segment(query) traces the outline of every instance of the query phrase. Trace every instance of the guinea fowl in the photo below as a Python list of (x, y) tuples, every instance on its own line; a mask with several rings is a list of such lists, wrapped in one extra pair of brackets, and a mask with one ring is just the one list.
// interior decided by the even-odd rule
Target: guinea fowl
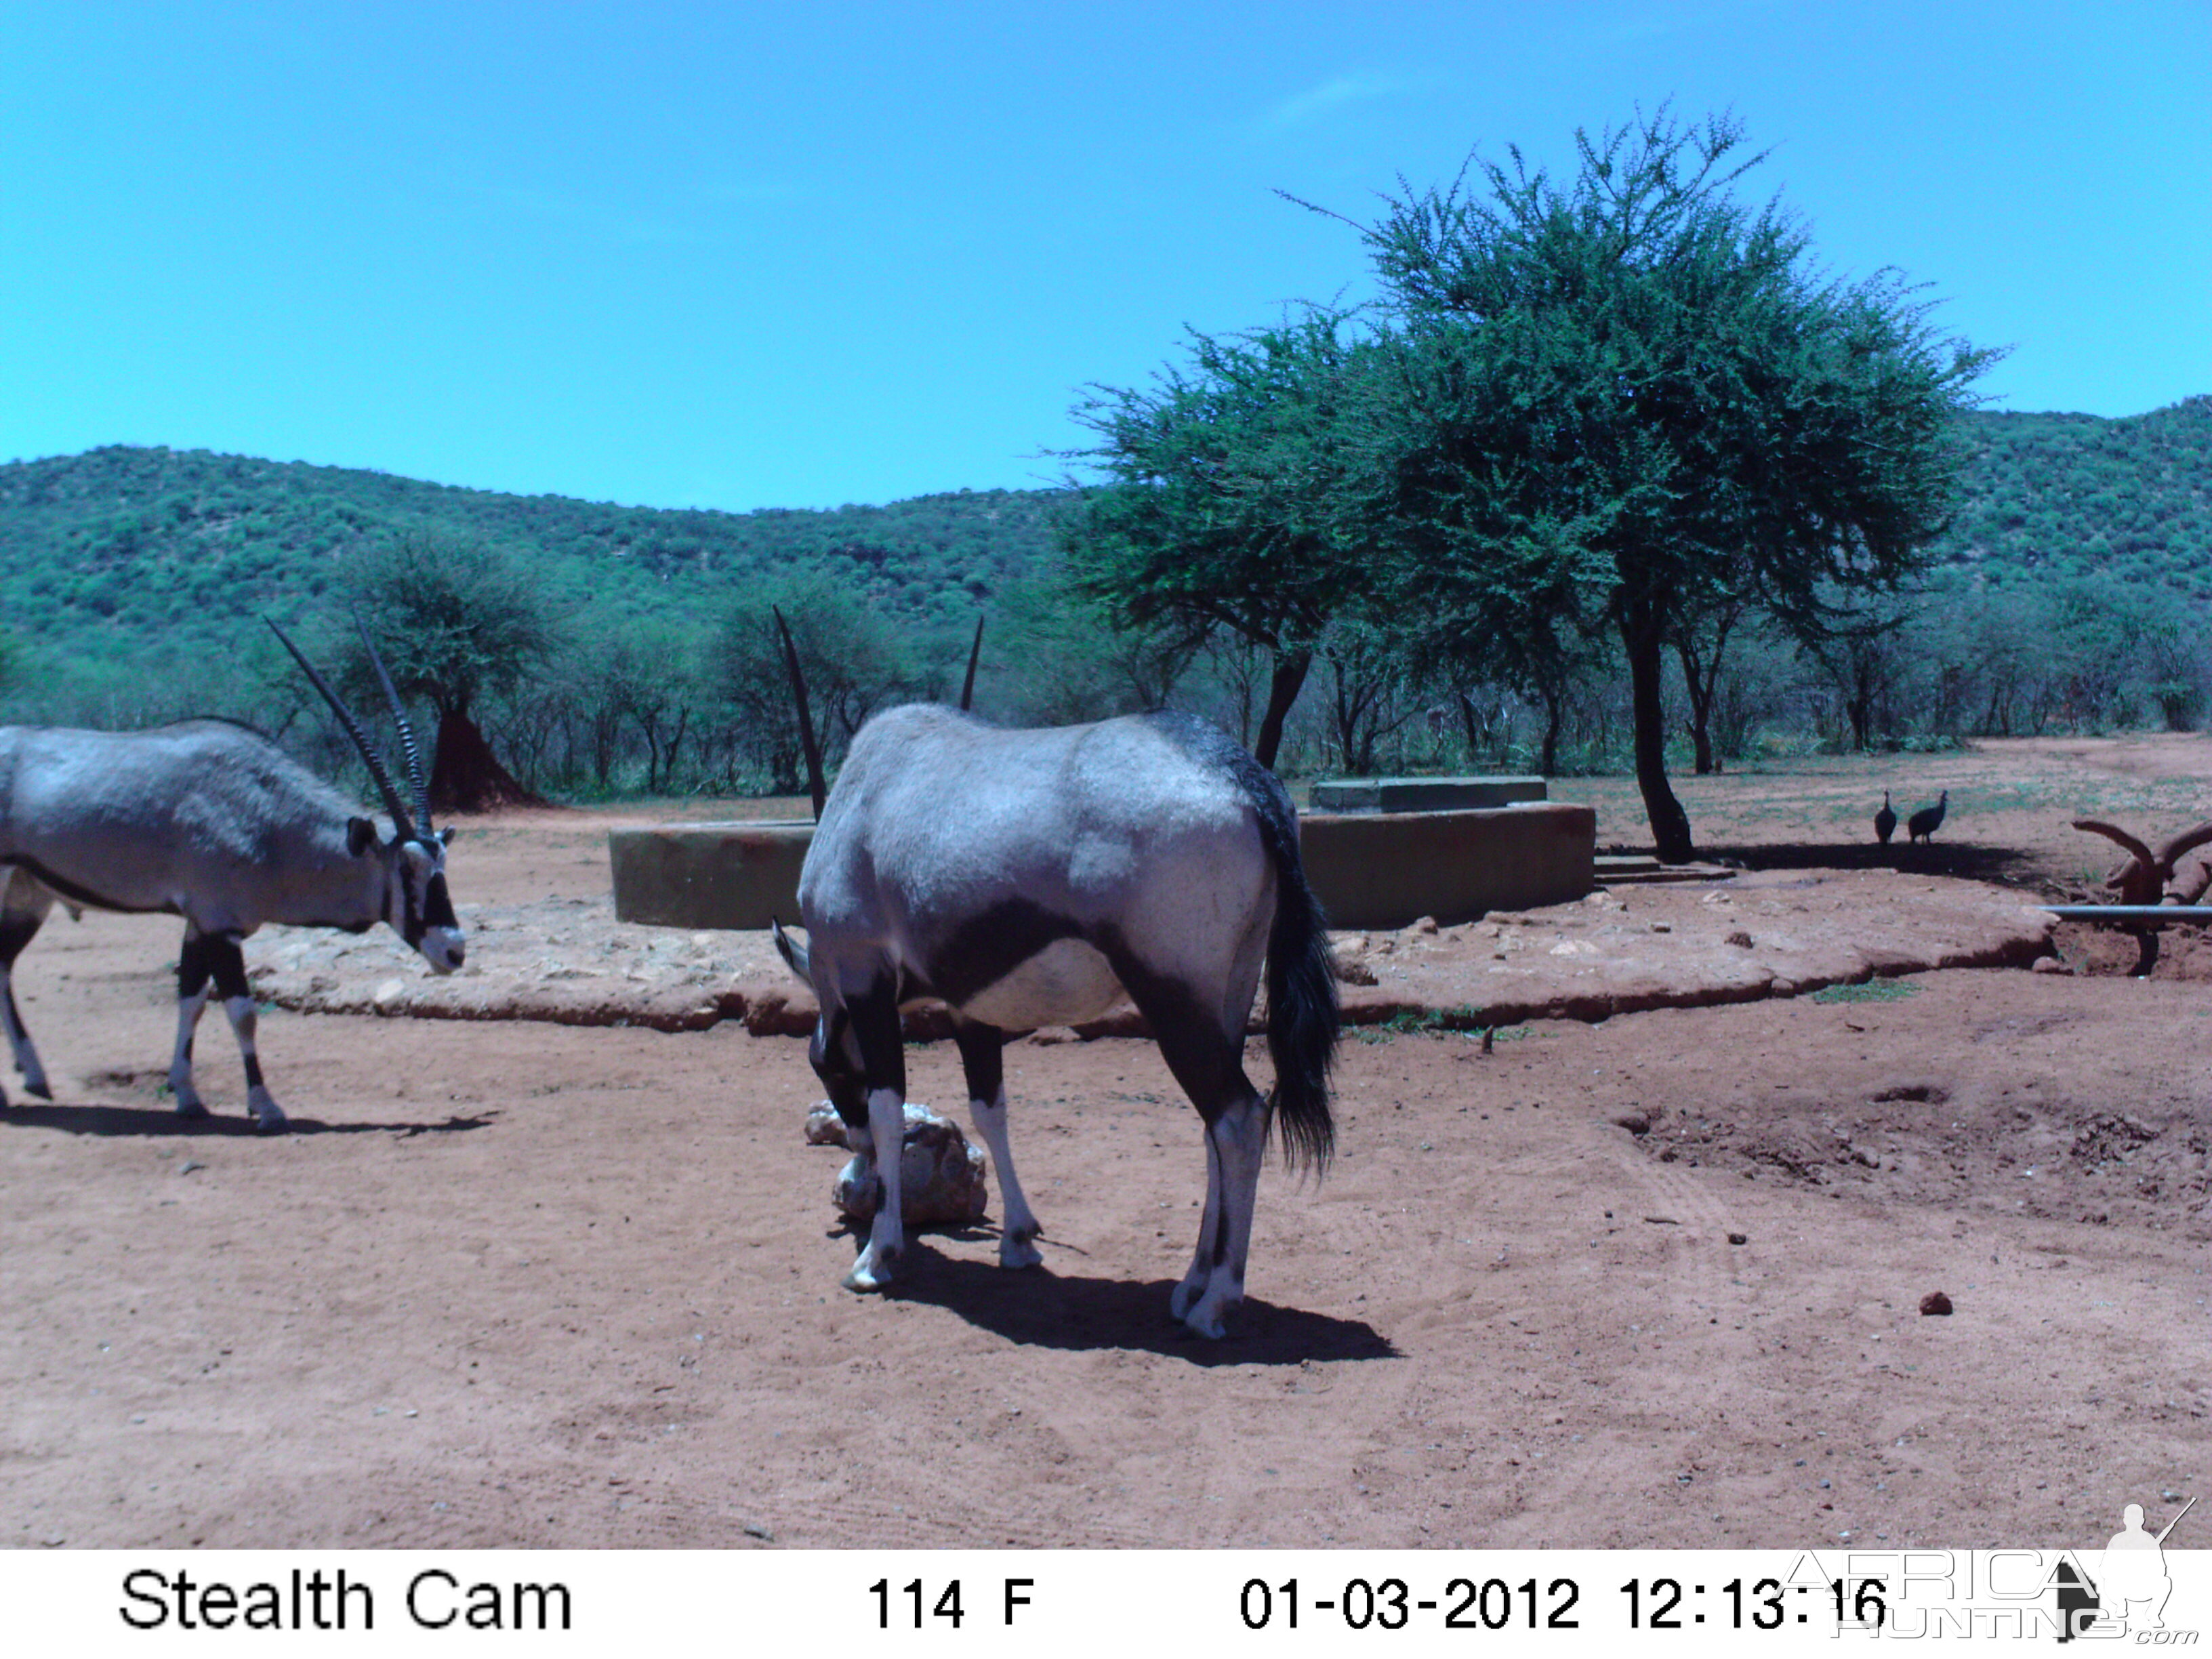
[(1948, 789), (1942, 792), (1937, 804), (1915, 811), (1908, 821), (1909, 842), (1930, 841), (1933, 834), (1944, 820), (1948, 801)]
[(1889, 792), (1885, 791), (1884, 803), (1874, 817), (1874, 825), (1878, 842), (1887, 845), (1892, 839), (1898, 820), (1890, 801)]

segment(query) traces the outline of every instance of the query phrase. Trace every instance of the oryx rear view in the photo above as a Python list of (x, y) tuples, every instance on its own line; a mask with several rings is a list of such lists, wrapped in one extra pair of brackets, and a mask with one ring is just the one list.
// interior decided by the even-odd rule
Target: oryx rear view
[(451, 835), (433, 832), (417, 748), (380, 662), (370, 653), (399, 729), (416, 798), (411, 814), (377, 754), (335, 692), (278, 630), (360, 750), (380, 790), (395, 832), (387, 840), (337, 792), (250, 727), (205, 719), (136, 732), (0, 726), (0, 1006), (27, 1090), (50, 1098), (46, 1075), (13, 1001), (11, 968), (59, 897), (72, 905), (120, 912), (173, 912), (185, 921), (179, 964), (179, 1024), (168, 1079), (182, 1116), (205, 1115), (191, 1073), (194, 1030), (211, 992), (221, 997), (243, 1054), (249, 1109), (263, 1131), (283, 1130), (287, 1120), (264, 1084), (256, 1047), (256, 1017), (240, 942), (266, 922), (325, 927), (358, 933), (386, 921), (441, 975), (460, 966), (465, 946), (445, 884), (446, 844)]
[[(787, 962), (815, 988), (822, 1011), (811, 1054), (859, 1158), (872, 1162), (884, 1190), (869, 1234), (845, 1283), (857, 1291), (884, 1289), (897, 1275), (903, 1243), (899, 1168), (905, 1091), (899, 1005), (933, 997), (951, 1006), (975, 1120), (997, 1168), (1003, 1207), (1002, 1265), (1036, 1265), (1039, 1232), (1009, 1158), (1001, 1048), (1011, 1033), (1097, 1018), (1126, 994), (1146, 1018), (1170, 1068), (1203, 1120), (1209, 1176), (1192, 1267), (1171, 1296), (1172, 1315), (1211, 1338), (1242, 1297), (1257, 1180), (1272, 1121), (1291, 1160), (1322, 1168), (1334, 1146), (1327, 1078), (1339, 1027), (1335, 984), (1322, 918), (1301, 870), (1293, 808), (1279, 781), (1217, 729), (1190, 717), (1161, 714), (1055, 730), (1002, 730), (943, 707), (912, 705), (879, 714), (856, 736), (805, 860), (799, 893), (806, 947), (776, 932)], [(1268, 983), (1267, 1036), (1277, 1082), (1263, 1098), (1242, 1067), (1244, 1035), (1264, 964)]]

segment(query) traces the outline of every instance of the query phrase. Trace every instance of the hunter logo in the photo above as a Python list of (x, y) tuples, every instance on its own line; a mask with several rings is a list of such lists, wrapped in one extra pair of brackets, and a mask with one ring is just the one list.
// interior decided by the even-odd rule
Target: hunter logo
[(1834, 1579), (1884, 1585), (1885, 1616), (1881, 1622), (1844, 1620), (1844, 1629), (1863, 1629), (1886, 1640), (2055, 1638), (2058, 1642), (2123, 1642), (2142, 1647), (2197, 1646), (2202, 1633), (2195, 1628), (2169, 1628), (2164, 1620), (2174, 1587), (2162, 1546), (2196, 1502), (2192, 1497), (2154, 1534), (2139, 1504), (2124, 1506), (2120, 1529), (2098, 1551), (2020, 1549), (1964, 1552), (1907, 1550), (1895, 1553), (1850, 1551), (1845, 1558), (1809, 1557), (1790, 1582)]
[(2154, 1537), (2145, 1529), (2142, 1506), (2130, 1503), (2124, 1508), (2122, 1529), (2107, 1542), (2096, 1580), (2087, 1586), (2060, 1586), (2059, 1604), (2065, 1620), (2061, 1641), (2091, 1633), (2131, 1634), (2141, 1638), (2166, 1631), (2161, 1616), (2172, 1592), (2172, 1582), (2163, 1557), (2163, 1542), (2197, 1500), (2193, 1496)]

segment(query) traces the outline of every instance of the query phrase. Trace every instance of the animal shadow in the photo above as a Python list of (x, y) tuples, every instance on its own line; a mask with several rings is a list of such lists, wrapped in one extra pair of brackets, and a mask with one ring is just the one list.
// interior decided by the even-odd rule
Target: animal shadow
[[(79, 1135), (120, 1138), (172, 1137), (259, 1139), (253, 1120), (243, 1114), (216, 1114), (196, 1119), (180, 1118), (173, 1108), (88, 1104), (11, 1103), (0, 1109), (0, 1127), (45, 1127)], [(289, 1119), (292, 1135), (383, 1133), (405, 1138), (428, 1133), (462, 1133), (489, 1126), (495, 1113), (469, 1115), (455, 1115), (436, 1122), (368, 1121), (332, 1122), (295, 1115)]]
[(1202, 1340), (1169, 1316), (1169, 1302), (1175, 1281), (1122, 1279), (1057, 1272), (1048, 1266), (1012, 1272), (989, 1262), (945, 1255), (910, 1233), (907, 1240), (905, 1274), (891, 1293), (903, 1299), (943, 1308), (976, 1326), (1025, 1346), (1073, 1351), (1136, 1350), (1178, 1358), (1203, 1367), (1243, 1364), (1296, 1365), (1306, 1360), (1395, 1358), (1401, 1356), (1389, 1341), (1364, 1322), (1349, 1321), (1249, 1298), (1228, 1319), (1228, 1336), (1218, 1342)]

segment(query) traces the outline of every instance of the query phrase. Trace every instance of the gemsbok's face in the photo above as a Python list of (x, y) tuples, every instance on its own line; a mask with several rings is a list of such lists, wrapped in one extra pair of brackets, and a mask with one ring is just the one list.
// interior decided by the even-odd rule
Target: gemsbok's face
[(390, 880), (386, 918), (407, 944), (422, 956), (433, 971), (441, 975), (453, 972), (463, 964), (466, 944), (450, 899), (445, 872), (446, 853), (453, 831), (447, 828), (431, 836), (396, 841), (388, 847)]

